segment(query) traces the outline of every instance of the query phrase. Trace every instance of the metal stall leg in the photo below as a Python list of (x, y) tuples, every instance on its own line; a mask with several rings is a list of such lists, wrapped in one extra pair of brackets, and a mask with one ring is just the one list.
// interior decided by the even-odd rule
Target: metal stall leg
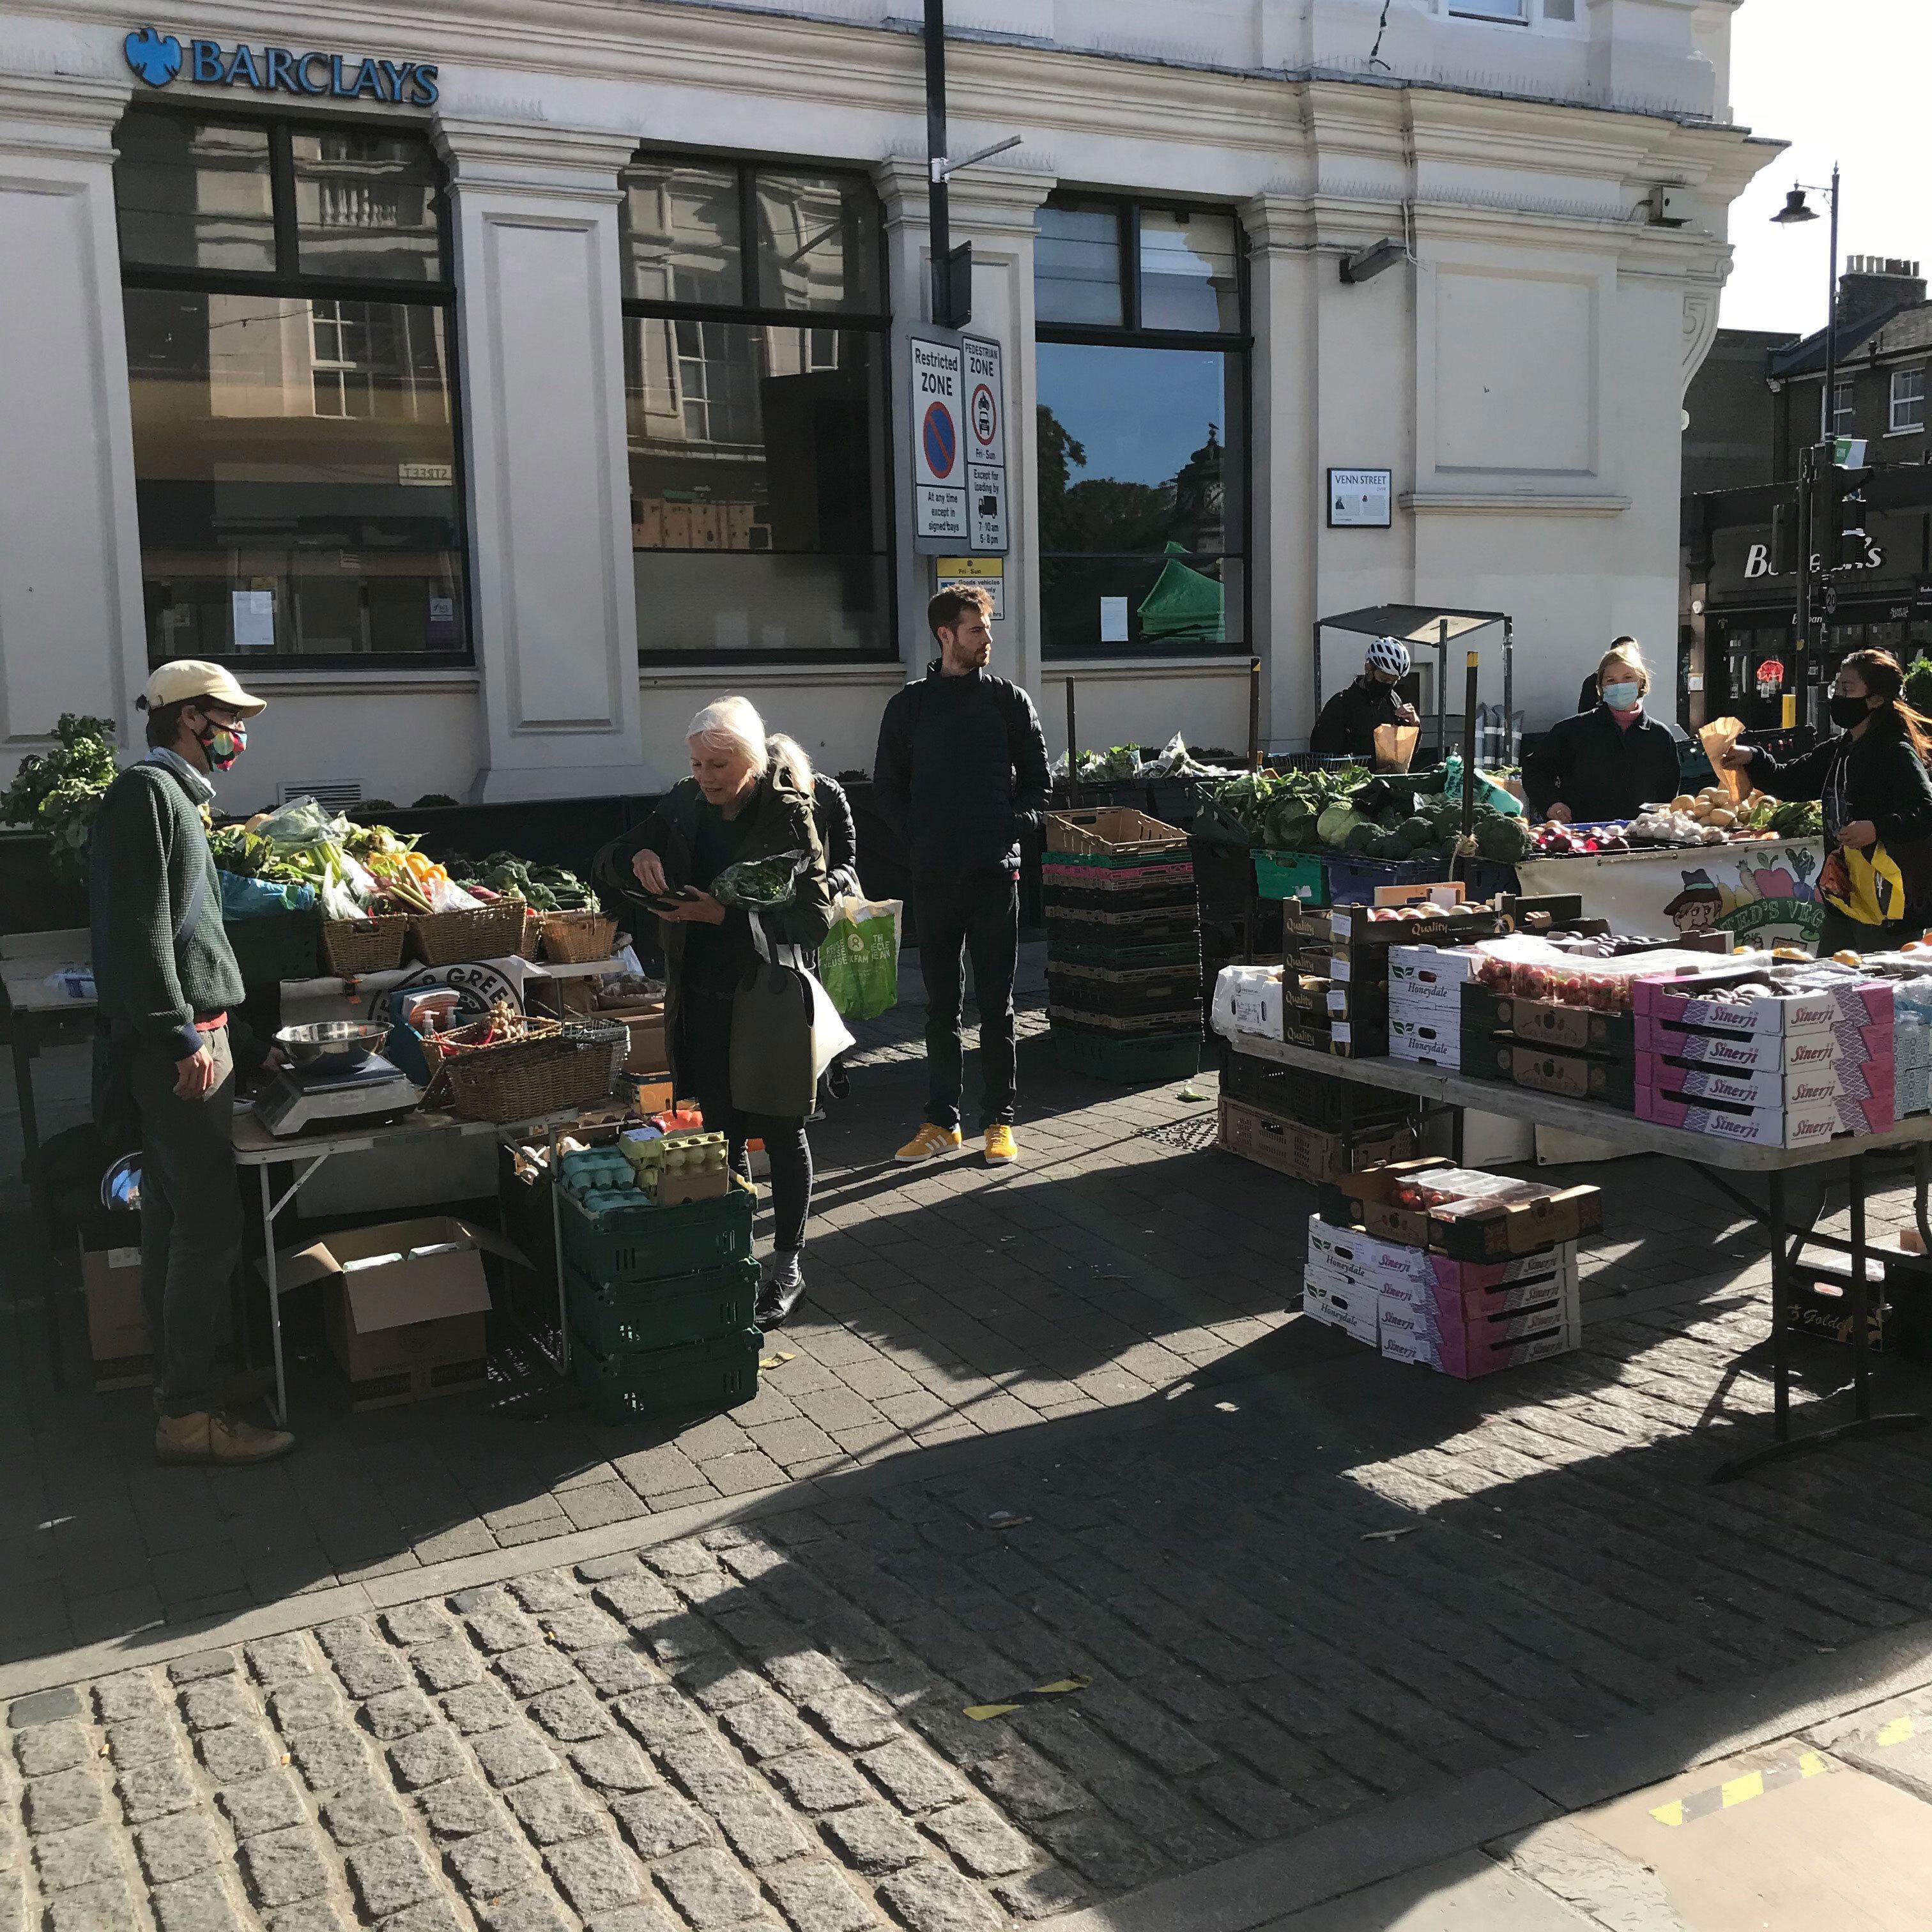
[(34, 1047), (27, 1033), (32, 1022), (17, 1012), (11, 1018), (11, 1048), (24, 1153), (24, 1166), (35, 1234), (41, 1250), (39, 1258), (52, 1385), (58, 1390), (66, 1388), (60, 1327), (60, 1270), (53, 1237), (53, 1217), (46, 1198), (44, 1166), (39, 1145), (37, 1112), (32, 1070)]
[(1786, 1194), (1785, 1175), (1774, 1171), (1768, 1178), (1768, 1216), (1771, 1245), (1774, 1414), (1774, 1435), (1776, 1443), (1784, 1444), (1789, 1439), (1790, 1320), (1789, 1261), (1786, 1249)]
[(265, 1253), (264, 1263), (270, 1305), (272, 1345), (276, 1395), (272, 1416), (278, 1427), (286, 1427), (288, 1413), (280, 1313), (278, 1270), (274, 1224), (279, 1208), (272, 1198), (270, 1168), (266, 1164), (257, 1168), (263, 1222)]
[(1847, 1159), (1852, 1276), (1850, 1297), (1852, 1325), (1851, 1346), (1854, 1371), (1856, 1418), (1862, 1422), (1870, 1419), (1869, 1357), (1868, 1328), (1869, 1298), (1866, 1274), (1867, 1259), (1864, 1190), (1865, 1163), (1862, 1156), (1854, 1154)]

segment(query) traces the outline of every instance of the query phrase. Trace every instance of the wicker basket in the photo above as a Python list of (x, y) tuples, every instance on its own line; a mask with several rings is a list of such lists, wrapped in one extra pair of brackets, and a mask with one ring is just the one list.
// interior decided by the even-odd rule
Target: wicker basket
[(550, 912), (539, 915), (542, 958), (556, 964), (583, 964), (604, 960), (611, 956), (618, 922), (595, 909)]
[(330, 973), (344, 978), (398, 968), (402, 961), (410, 921), (407, 914), (380, 915), (362, 920), (324, 921), (320, 929), (320, 948), (322, 960)]
[(1150, 854), (1187, 845), (1188, 834), (1132, 807), (1105, 807), (1048, 814), (1046, 823), (1046, 847), (1049, 851), (1108, 857)]
[(490, 1020), (424, 1040), (425, 1053), (436, 1068), (425, 1101), (460, 1117), (504, 1124), (584, 1107), (610, 1095), (622, 1054), (613, 1034), (628, 1040), (624, 1028), (608, 1025), (565, 1028), (552, 1020), (523, 1017), (512, 1021)]
[(496, 904), (467, 910), (409, 916), (409, 944), (415, 957), (424, 964), (438, 966), (478, 959), (505, 957), (516, 954), (521, 940), (525, 908), (520, 899), (506, 899)]

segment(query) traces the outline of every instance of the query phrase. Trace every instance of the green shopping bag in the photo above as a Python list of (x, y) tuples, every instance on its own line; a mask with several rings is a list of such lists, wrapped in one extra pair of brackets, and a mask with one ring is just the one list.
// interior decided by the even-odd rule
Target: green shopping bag
[(890, 1010), (898, 1002), (897, 971), (903, 904), (898, 900), (872, 901), (844, 896), (835, 904), (833, 921), (819, 952), (819, 976), (838, 1014), (848, 1020), (874, 1018)]

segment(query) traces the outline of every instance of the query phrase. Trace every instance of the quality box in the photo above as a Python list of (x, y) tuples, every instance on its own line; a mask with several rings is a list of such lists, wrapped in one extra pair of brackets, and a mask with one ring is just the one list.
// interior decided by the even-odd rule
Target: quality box
[(278, 1252), (278, 1279), (284, 1292), (319, 1282), (326, 1286), (325, 1328), (330, 1348), (350, 1384), (352, 1406), (358, 1410), (409, 1402), (481, 1384), (486, 1375), (485, 1322), (491, 1300), (482, 1260), (486, 1252), (526, 1267), (524, 1257), (512, 1244), (454, 1216), (437, 1216), (337, 1232), (305, 1247)]
[(1352, 1154), (1342, 1135), (1322, 1131), (1223, 1096), (1220, 1101), (1218, 1148), (1292, 1178), (1318, 1185), (1352, 1167), (1406, 1158), (1412, 1150), (1412, 1137), (1406, 1126), (1378, 1128), (1356, 1133)]
[(1602, 1225), (1601, 1190), (1588, 1184), (1551, 1190), (1534, 1184), (1519, 1184), (1522, 1191), (1507, 1198), (1478, 1198), (1418, 1208), (1401, 1205), (1397, 1193), (1414, 1184), (1426, 1184), (1431, 1171), (1454, 1172), (1452, 1162), (1424, 1158), (1338, 1177), (1327, 1186), (1322, 1212), (1324, 1220), (1360, 1223), (1370, 1234), (1470, 1261), (1487, 1261), (1532, 1252), (1598, 1230)]

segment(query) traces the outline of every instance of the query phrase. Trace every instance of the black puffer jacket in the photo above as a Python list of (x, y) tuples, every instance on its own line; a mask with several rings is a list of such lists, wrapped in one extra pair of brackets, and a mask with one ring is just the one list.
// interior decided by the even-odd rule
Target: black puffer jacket
[(1667, 728), (1645, 716), (1624, 728), (1600, 702), (1591, 710), (1562, 718), (1552, 728), (1538, 749), (1526, 760), (1523, 783), (1533, 818), (1546, 818), (1552, 804), (1562, 803), (1576, 823), (1634, 818), (1645, 805), (1668, 802), (1680, 794), (1678, 742)]
[(861, 890), (858, 873), (856, 831), (850, 801), (842, 785), (836, 779), (822, 774), (814, 775), (814, 802), (816, 820), (824, 849), (830, 894), (835, 901), (842, 895), (859, 896)]
[(1748, 772), (1754, 784), (1784, 800), (1820, 801), (1828, 844), (1835, 842), (1844, 825), (1868, 820), (1904, 879), (1910, 915), (1932, 909), (1932, 779), (1910, 741), (1886, 713), (1880, 713), (1856, 740), (1843, 734), (1828, 739), (1809, 752), (1781, 764), (1762, 749), (1754, 749)]
[(1050, 793), (1044, 735), (1030, 696), (1017, 686), (980, 670), (958, 676), (946, 676), (935, 659), (924, 680), (906, 687), (890, 700), (881, 721), (874, 769), (875, 794), (884, 815), (906, 836), (914, 878), (954, 880), (965, 874), (1019, 868), (1022, 837), (1040, 826)]
[(1374, 732), (1378, 726), (1402, 724), (1401, 708), (1405, 703), (1396, 687), (1384, 684), (1364, 674), (1328, 700), (1318, 716), (1310, 737), (1310, 753), (1326, 755), (1352, 755), (1372, 760), (1374, 752)]

